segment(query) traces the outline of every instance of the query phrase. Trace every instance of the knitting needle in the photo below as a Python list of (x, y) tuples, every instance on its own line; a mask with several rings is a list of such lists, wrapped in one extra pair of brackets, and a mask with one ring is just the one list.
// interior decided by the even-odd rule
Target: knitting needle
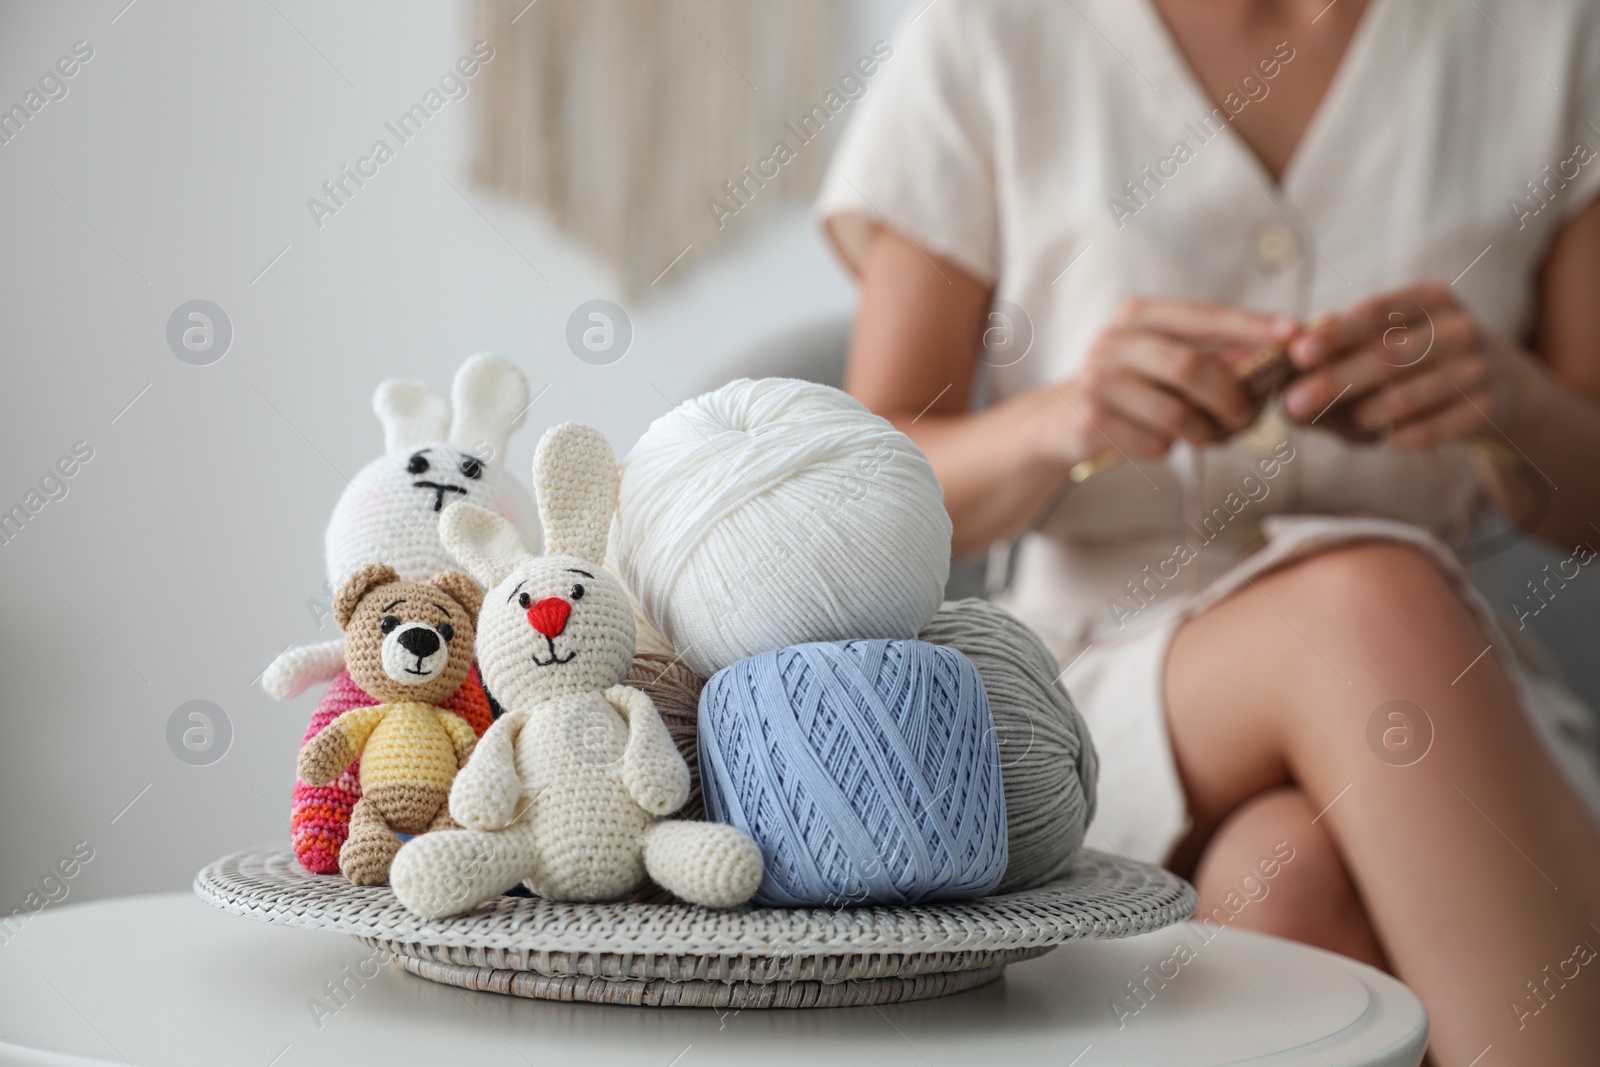
[[(1287, 348), (1278, 347), (1261, 350), (1242, 363), (1238, 369), (1247, 391), (1254, 399), (1263, 399), (1280, 388), (1294, 373), (1286, 357)], [(1097, 474), (1121, 463), (1126, 456), (1118, 451), (1109, 451), (1073, 465), (1069, 471), (1070, 484), (1080, 484)], [(1463, 443), (1502, 466), (1517, 466), (1518, 458), (1492, 438), (1472, 435)]]

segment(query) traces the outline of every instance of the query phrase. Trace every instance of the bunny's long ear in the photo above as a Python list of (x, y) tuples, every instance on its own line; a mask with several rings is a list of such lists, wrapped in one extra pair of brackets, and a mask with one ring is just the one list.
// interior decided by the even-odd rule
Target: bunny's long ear
[(613, 447), (600, 431), (584, 424), (570, 421), (547, 430), (538, 444), (533, 463), (533, 481), (548, 554), (573, 556), (596, 562), (604, 561), (610, 525), (618, 502), (620, 474)]
[(408, 452), (424, 445), (440, 443), (446, 439), (450, 423), (450, 410), (446, 401), (420, 383), (388, 379), (379, 385), (373, 396), (373, 408), (384, 428), (386, 454), (398, 454)]
[[(521, 424), (529, 403), (527, 382), (521, 372), (508, 360), (488, 354), (477, 354), (465, 361), (455, 376), (452, 389), (453, 420), (449, 430), (449, 444), (483, 458), (503, 461), (508, 437)], [(485, 456), (483, 446), (491, 450)]]
[(499, 514), (469, 503), (457, 502), (445, 508), (439, 520), (439, 530), (442, 543), (478, 582), (487, 589), (495, 586), (521, 562), (530, 557), (515, 528)]

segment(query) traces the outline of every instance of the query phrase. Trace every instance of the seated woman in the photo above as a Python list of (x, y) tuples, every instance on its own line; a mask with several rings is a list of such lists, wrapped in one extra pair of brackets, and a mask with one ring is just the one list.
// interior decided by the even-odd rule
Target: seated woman
[[(1591, 715), (1528, 655), (1469, 585), (1456, 553), (1481, 509), (1493, 507), (1586, 562), (1600, 536), (1600, 158), (1600, 11), (1585, 0), (1551, 0), (1534, 17), (1504, 0), (1073, 0), (934, 0), (907, 22), (836, 155), (818, 210), (862, 287), (847, 387), (925, 449), (944, 484), (959, 556), (1022, 538), (1007, 604), (1051, 643), (1102, 752), (1101, 809), (1091, 846), (1172, 865), (1197, 883), (1201, 917), (1317, 944), (1393, 970), (1430, 1008), (1436, 1063), (1560, 1063), (1592, 1062), (1600, 1041), (1600, 908), (1600, 792)], [(1240, 361), (1286, 351), (1296, 378), (1265, 403), (1238, 379)], [(1282, 855), (1265, 893), (1238, 894), (1240, 881)]]

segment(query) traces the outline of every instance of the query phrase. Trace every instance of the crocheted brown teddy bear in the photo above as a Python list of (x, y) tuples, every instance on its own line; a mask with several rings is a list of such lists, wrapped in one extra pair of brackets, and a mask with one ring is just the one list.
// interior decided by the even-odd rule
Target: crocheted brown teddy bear
[(339, 853), (340, 870), (354, 884), (373, 885), (387, 882), (391, 861), (403, 842), (395, 835), (459, 826), (449, 818), (447, 800), (455, 775), (475, 746), (477, 735), (465, 720), (439, 706), (458, 689), (472, 664), (476, 617), (484, 594), (466, 574), (446, 570), (427, 582), (403, 581), (388, 564), (370, 563), (355, 571), (335, 597), (334, 616), (345, 635), (345, 657), (353, 682), (384, 704), (347, 710), (305, 744), (297, 760), (300, 777), (315, 786), (333, 780), (359, 757), (362, 797), (351, 812), (349, 834)]

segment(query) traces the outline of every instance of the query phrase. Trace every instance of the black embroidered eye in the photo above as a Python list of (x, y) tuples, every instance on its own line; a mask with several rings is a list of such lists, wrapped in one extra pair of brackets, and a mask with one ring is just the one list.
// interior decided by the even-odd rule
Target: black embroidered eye
[(518, 601), (520, 606), (525, 609), (531, 608), (532, 600), (530, 593), (524, 592), (519, 594)]
[(380, 629), (382, 633), (387, 634), (391, 632), (400, 624), (400, 620), (396, 617), (392, 615), (386, 615), (380, 621)]
[(407, 465), (407, 471), (413, 475), (425, 473), (429, 468), (428, 459), (420, 452), (411, 456)]
[(452, 625), (448, 623), (443, 623), (437, 629), (439, 636), (446, 642), (452, 641), (454, 634), (454, 630)]
[(480, 479), (482, 475), (482, 466), (476, 458), (468, 457), (463, 459), (459, 465), (459, 469), (461, 474), (470, 479)]
[(572, 585), (569, 595), (572, 600), (580, 600), (585, 594), (585, 587), (580, 584)]

